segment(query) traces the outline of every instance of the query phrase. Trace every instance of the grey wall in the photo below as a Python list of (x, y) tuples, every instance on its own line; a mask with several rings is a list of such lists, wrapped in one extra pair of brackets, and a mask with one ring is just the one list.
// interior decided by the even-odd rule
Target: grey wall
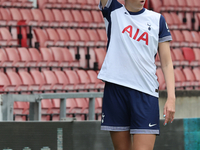
[[(33, 150), (40, 150), (42, 147), (47, 146), (52, 150), (58, 150), (58, 142), (62, 144), (64, 150), (113, 150), (112, 143), (108, 132), (104, 131), (100, 131), (100, 121), (90, 121), (80, 122), (77, 121), (73, 122), (0, 122), (0, 150), (4, 148), (10, 148), (14, 150), (21, 150), (25, 147), (29, 147)], [(185, 129), (183, 125), (183, 119), (176, 119), (173, 123), (163, 127), (163, 120), (160, 121), (161, 125), (161, 134), (157, 137), (155, 146), (154, 150), (184, 150), (184, 131)], [(58, 136), (58, 129), (62, 129), (63, 133), (59, 140)], [(200, 120), (199, 123), (200, 126)]]

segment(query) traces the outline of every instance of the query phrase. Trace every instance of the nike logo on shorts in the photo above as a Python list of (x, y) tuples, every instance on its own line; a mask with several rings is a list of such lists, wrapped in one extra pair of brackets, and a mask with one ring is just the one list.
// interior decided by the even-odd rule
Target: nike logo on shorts
[(149, 123), (149, 127), (153, 127), (154, 126), (158, 124), (153, 124)]

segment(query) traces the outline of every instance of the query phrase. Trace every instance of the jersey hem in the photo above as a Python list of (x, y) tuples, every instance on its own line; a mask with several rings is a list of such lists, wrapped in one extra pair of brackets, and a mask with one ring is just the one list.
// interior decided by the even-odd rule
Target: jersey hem
[(142, 89), (131, 86), (117, 82), (116, 82), (112, 80), (110, 80), (104, 79), (98, 76), (98, 79), (108, 82), (109, 82), (123, 86), (136, 90), (140, 91), (141, 92), (145, 93), (158, 98), (159, 97), (159, 93), (157, 92), (153, 93), (148, 91), (145, 91)]

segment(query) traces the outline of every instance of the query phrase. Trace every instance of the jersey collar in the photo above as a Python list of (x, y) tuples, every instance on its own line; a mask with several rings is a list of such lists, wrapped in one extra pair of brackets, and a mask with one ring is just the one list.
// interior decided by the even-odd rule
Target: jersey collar
[(142, 14), (145, 10), (145, 8), (143, 8), (143, 9), (137, 12), (131, 12), (127, 10), (130, 15), (137, 15)]

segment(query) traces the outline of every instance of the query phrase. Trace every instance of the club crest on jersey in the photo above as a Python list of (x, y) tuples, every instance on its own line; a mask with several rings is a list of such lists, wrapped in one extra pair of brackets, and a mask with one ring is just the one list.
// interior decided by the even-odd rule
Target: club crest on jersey
[(147, 23), (148, 29), (150, 32), (151, 28), (151, 24), (149, 23)]
[(141, 40), (145, 42), (146, 45), (148, 45), (148, 38), (149, 36), (147, 32), (142, 33), (139, 37), (138, 35), (140, 30), (138, 28), (134, 34), (133, 29), (133, 28), (130, 24), (129, 26), (125, 27), (122, 32), (123, 33), (127, 32), (128, 33), (130, 38), (132, 38), (132, 39), (137, 41), (140, 42)]

